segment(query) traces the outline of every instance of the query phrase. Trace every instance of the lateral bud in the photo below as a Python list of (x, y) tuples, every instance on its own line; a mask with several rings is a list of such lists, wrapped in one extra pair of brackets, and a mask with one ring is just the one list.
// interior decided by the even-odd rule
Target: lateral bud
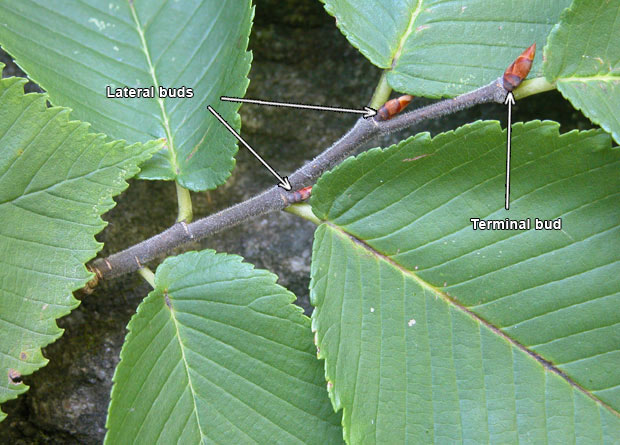
[(303, 201), (304, 201), (310, 198), (312, 189), (312, 186), (308, 186), (294, 192), (293, 193), (293, 198), (291, 202), (292, 203), (297, 203)]
[(414, 96), (408, 95), (404, 95), (397, 98), (387, 101), (377, 112), (375, 119), (378, 121), (384, 121), (390, 119), (404, 109), (412, 100)]
[(505, 71), (503, 77), (503, 85), (504, 89), (510, 92), (517, 88), (527, 76), (531, 69), (535, 54), (536, 48), (536, 43), (534, 43), (521, 54)]

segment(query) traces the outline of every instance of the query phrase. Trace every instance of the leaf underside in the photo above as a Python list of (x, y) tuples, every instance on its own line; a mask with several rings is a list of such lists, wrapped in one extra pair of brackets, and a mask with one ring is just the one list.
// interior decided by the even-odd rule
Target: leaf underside
[[(40, 0), (0, 0), (0, 43), (15, 59), (25, 72), (48, 92), (52, 103), (73, 108), (75, 117), (91, 123), (94, 129), (105, 133), (111, 138), (137, 142), (166, 137), (168, 145), (144, 166), (140, 178), (175, 180), (185, 187), (194, 190), (212, 189), (225, 182), (234, 166), (234, 156), (237, 150), (236, 140), (206, 109), (210, 103), (236, 130), (240, 129), (239, 104), (219, 102), (220, 95), (243, 96), (247, 88), (251, 56), (247, 49), (253, 11), (250, 0), (195, 0), (179, 2), (174, 0), (97, 1), (93, 0), (47, 2)], [(187, 87), (193, 89), (194, 98), (138, 98), (116, 99), (106, 98), (106, 87)]]
[[(46, 108), (47, 95), (23, 93), (24, 78), (8, 78), (0, 81), (0, 328), (0, 403), (14, 398), (28, 389), (21, 381), (21, 376), (30, 374), (47, 363), (40, 350), (63, 334), (56, 324), (56, 319), (67, 314), (79, 304), (71, 292), (82, 287), (92, 276), (83, 265), (95, 256), (102, 246), (93, 237), (106, 226), (100, 216), (115, 205), (112, 198), (127, 187), (125, 180), (139, 172), (137, 166), (161, 147), (161, 143), (127, 145), (123, 142), (105, 143), (105, 135), (88, 133), (88, 124), (68, 120), (69, 110), (61, 108)], [(0, 412), (0, 419), (6, 415)]]
[[(570, 5), (570, 0), (547, 1), (531, 0), (514, 1), (510, 0), (493, 1), (491, 7), (487, 0), (475, 0), (464, 2), (437, 0), (389, 0), (378, 2), (352, 2), (348, 0), (322, 0), (328, 13), (336, 17), (337, 25), (350, 42), (376, 66), (388, 70), (388, 82), (394, 90), (420, 96), (437, 98), (455, 96), (485, 85), (502, 75), (507, 66), (526, 48), (535, 43), (542, 48), (552, 27), (556, 24), (563, 9)], [(529, 78), (540, 77), (542, 72), (542, 58), (536, 57)]]
[(547, 79), (551, 82), (556, 82), (557, 88), (575, 107), (583, 111), (586, 116), (610, 133), (616, 142), (620, 142), (620, 47), (618, 43), (620, 39), (620, 4), (616, 2), (596, 2), (577, 0), (562, 15), (561, 20), (551, 34), (545, 52), (546, 61), (544, 67)]
[[(334, 406), (342, 409), (345, 438), (351, 442), (401, 443), (405, 438), (414, 443), (471, 441), (475, 443), (558, 442), (590, 439), (596, 443), (617, 443), (620, 438), (620, 347), (620, 209), (617, 202), (620, 194), (620, 151), (611, 149), (609, 137), (601, 131), (559, 133), (557, 123), (535, 122), (513, 125), (510, 211), (504, 210), (506, 135), (497, 122), (480, 122), (431, 138), (424, 133), (385, 150), (375, 149), (349, 160), (321, 178), (313, 190), (311, 201), (316, 216), (324, 222), (316, 232), (313, 254), (311, 300), (316, 307), (313, 320)], [(473, 230), (470, 218), (562, 220), (562, 230)]]
[(168, 259), (156, 270), (156, 287), (143, 302), (129, 324), (129, 331), (115, 375), (107, 426), (106, 443), (134, 442), (139, 443), (342, 443), (340, 416), (334, 413), (327, 396), (321, 363), (316, 359), (316, 349), (312, 343), (309, 320), (292, 303), (294, 296), (276, 283), (275, 275), (242, 262), (242, 257), (206, 251), (188, 253)]

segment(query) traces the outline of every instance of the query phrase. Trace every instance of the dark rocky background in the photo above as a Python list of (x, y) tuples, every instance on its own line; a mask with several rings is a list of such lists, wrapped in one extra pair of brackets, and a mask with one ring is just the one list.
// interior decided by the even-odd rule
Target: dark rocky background
[[(100, 443), (104, 437), (106, 414), (113, 374), (124, 338), (126, 325), (149, 288), (136, 274), (101, 284), (93, 294), (82, 298), (80, 307), (57, 323), (66, 330), (61, 339), (44, 349), (44, 354), (50, 361), (47, 367), (24, 379), (31, 389), (16, 400), (2, 405), (9, 415), (0, 425), (0, 444), (49, 444)], [(360, 107), (368, 103), (381, 72), (350, 46), (317, 0), (256, 0), (256, 19), (250, 43), (254, 58), (247, 97), (348, 107)], [(194, 249), (210, 248), (243, 256), (247, 261), (278, 274), (280, 283), (298, 296), (298, 302), (309, 316), (308, 291), (313, 224), (282, 212), (262, 217), (194, 245)], [(288, 174), (319, 153), (344, 133), (357, 117), (353, 115), (299, 111), (246, 105), (242, 107), (243, 135), (283, 174)], [(115, 252), (158, 233), (173, 224), (176, 214), (176, 193), (172, 183), (132, 181), (129, 189), (117, 199), (118, 205), (104, 217), (110, 224), (98, 238), (105, 243), (103, 255)], [(195, 218), (201, 217), (248, 198), (273, 184), (273, 178), (244, 150), (240, 150), (233, 175), (226, 184), (215, 191), (193, 194)], [(588, 128), (592, 125), (555, 91), (530, 98), (514, 107), (515, 120), (550, 119), (562, 122), (562, 131)], [(480, 119), (498, 119), (505, 123), (505, 107), (498, 105), (485, 105), (439, 120), (425, 123), (422, 127), (373, 144), (387, 145), (418, 131), (429, 131), (434, 134)], [(7, 65), (3, 76), (25, 76), (1, 49), (0, 60)], [(428, 103), (417, 99), (410, 107)], [(29, 83), (27, 89), (32, 92), (37, 87)]]

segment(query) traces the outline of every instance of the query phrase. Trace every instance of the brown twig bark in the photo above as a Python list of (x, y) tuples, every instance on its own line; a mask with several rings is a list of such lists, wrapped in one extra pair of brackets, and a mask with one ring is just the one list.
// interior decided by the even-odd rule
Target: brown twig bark
[[(89, 264), (89, 269), (96, 273), (98, 280), (112, 278), (138, 270), (145, 264), (181, 245), (204, 238), (241, 223), (251, 218), (282, 209), (295, 202), (295, 194), (275, 186), (258, 195), (214, 214), (190, 223), (180, 222), (161, 233), (106, 258), (99, 258)], [(438, 118), (479, 104), (492, 102), (503, 103), (506, 97), (507, 91), (502, 85), (502, 79), (500, 78), (485, 86), (452, 99), (446, 99), (395, 117), (391, 120), (381, 121), (360, 118), (352, 128), (339, 140), (312, 161), (296, 171), (288, 177), (294, 190), (313, 184), (321, 174), (335, 166), (361, 146), (372, 138), (410, 127), (428, 119)]]

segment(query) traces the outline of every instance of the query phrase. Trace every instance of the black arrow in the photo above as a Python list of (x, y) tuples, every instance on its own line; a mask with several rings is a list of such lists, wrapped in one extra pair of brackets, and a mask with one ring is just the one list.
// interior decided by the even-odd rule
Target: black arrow
[(279, 182), (278, 186), (279, 186), (288, 191), (292, 190), (292, 187), (287, 177), (282, 177), (264, 160), (261, 157), (234, 129), (209, 105), (207, 108), (245, 147), (269, 170), (271, 174), (277, 178)]
[(508, 104), (507, 138), (507, 147), (506, 170), (506, 184), (505, 205), (505, 209), (509, 211), (510, 197), (510, 171), (511, 149), (511, 129), (512, 107), (515, 103), (513, 92), (509, 92), (503, 104)]
[(325, 111), (362, 114), (365, 119), (371, 118), (377, 114), (376, 110), (367, 106), (365, 106), (363, 110), (332, 107), (318, 106), (314, 105), (267, 101), (261, 100), (237, 98), (238, 97), (229, 97), (223, 96), (219, 99), (223, 101), (247, 103), (262, 105), (307, 109)]

